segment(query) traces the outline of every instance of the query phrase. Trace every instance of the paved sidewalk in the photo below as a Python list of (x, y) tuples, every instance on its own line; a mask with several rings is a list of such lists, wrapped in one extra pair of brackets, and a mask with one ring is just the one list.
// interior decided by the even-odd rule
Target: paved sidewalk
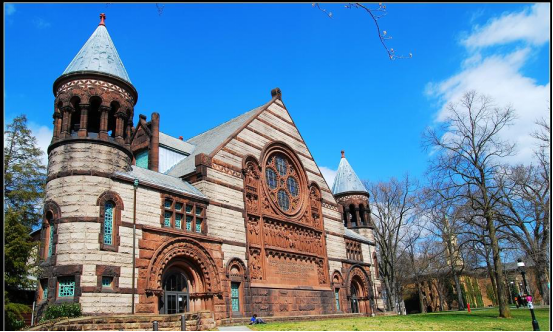
[(221, 326), (223, 327), (218, 327), (218, 330), (221, 331), (252, 331), (246, 326)]

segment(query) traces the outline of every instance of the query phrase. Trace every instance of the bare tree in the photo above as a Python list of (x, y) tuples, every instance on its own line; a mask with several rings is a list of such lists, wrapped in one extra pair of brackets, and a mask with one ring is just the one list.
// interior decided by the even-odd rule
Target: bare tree
[(380, 258), (379, 265), (379, 270), (380, 274), (383, 278), (386, 291), (388, 295), (387, 299), (389, 308), (395, 308), (399, 311), (401, 300), (401, 285), (398, 279), (399, 264), (398, 263), (402, 248), (401, 243), (406, 234), (403, 230), (404, 226), (410, 223), (414, 220), (415, 198), (416, 185), (410, 180), (407, 174), (401, 181), (394, 178), (387, 182), (381, 182), (373, 184), (366, 184), (370, 194), (372, 207), (371, 211), (375, 227), (375, 240), (377, 244)]
[[(511, 107), (501, 108), (494, 107), (490, 98), (478, 95), (474, 90), (464, 94), (458, 103), (452, 103), (447, 106), (447, 116), (441, 127), (437, 129), (429, 129), (425, 134), (426, 146), (434, 150), (434, 157), (431, 164), (431, 170), (446, 179), (455, 187), (459, 189), (459, 194), (464, 196), (472, 211), (473, 218), (483, 218), (489, 238), (493, 255), (494, 273), (496, 280), (504, 281), (499, 244), (497, 234), (497, 212), (501, 193), (496, 180), (496, 176), (501, 167), (502, 158), (512, 155), (515, 147), (500, 138), (501, 129), (511, 124), (514, 117), (514, 111)], [(505, 297), (504, 282), (498, 282), (498, 297), (500, 317), (512, 317)]]
[(501, 179), (501, 189), (503, 193), (501, 202), (503, 206), (500, 216), (505, 228), (505, 234), (515, 242), (533, 262), (538, 284), (538, 289), (545, 303), (549, 304), (548, 280), (547, 276), (549, 271), (548, 246), (550, 238), (550, 222), (549, 217), (550, 195), (549, 181), (543, 178), (544, 173), (540, 172), (540, 168), (533, 165), (525, 166), (508, 167)]

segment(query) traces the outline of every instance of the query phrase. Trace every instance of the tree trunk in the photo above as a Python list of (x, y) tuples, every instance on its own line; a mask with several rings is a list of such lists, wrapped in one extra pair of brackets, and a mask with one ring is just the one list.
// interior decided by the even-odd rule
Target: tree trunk
[(459, 277), (456, 272), (454, 268), (453, 270), (453, 273), (455, 285), (457, 293), (458, 299), (458, 310), (460, 311), (465, 310), (465, 305), (463, 300), (460, 282)]
[(534, 270), (536, 278), (535, 279), (536, 283), (538, 287), (535, 289), (538, 289), (542, 298), (542, 305), (549, 305), (550, 303), (548, 283), (547, 276), (547, 269), (542, 266), (544, 265), (537, 263), (536, 262), (536, 267)]
[[(493, 293), (495, 296), (497, 302), (498, 298), (497, 295), (497, 291), (496, 280), (494, 275), (492, 266), (489, 260), (487, 248), (486, 251), (486, 264), (489, 277), (491, 282)], [(491, 301), (494, 302), (496, 302), (495, 301)]]
[(426, 311), (425, 312), (424, 300), (422, 292), (422, 283), (418, 282), (417, 284), (417, 288), (418, 292), (419, 300), (420, 313), (425, 313)]
[(495, 233), (495, 226), (491, 216), (488, 212), (486, 215), (487, 226), (489, 233), (489, 237), (490, 237), (494, 263), (494, 273), (496, 281), (497, 287), (497, 292), (499, 307), (499, 316), (505, 318), (511, 318), (510, 309), (505, 297), (505, 286), (501, 260), (499, 248), (498, 240)]

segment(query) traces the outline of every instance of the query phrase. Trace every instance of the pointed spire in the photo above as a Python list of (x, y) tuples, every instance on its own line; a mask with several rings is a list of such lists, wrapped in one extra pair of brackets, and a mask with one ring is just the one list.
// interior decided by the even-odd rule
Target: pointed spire
[(62, 74), (84, 71), (106, 73), (118, 77), (131, 84), (131, 82), (123, 64), (105, 26), (105, 14), (101, 13), (100, 16), (101, 21), (94, 32)]
[(354, 171), (345, 157), (345, 153), (342, 149), (342, 154), (340, 162), (334, 182), (332, 189), (333, 196), (334, 195), (350, 192), (367, 192), (365, 187), (357, 175)]

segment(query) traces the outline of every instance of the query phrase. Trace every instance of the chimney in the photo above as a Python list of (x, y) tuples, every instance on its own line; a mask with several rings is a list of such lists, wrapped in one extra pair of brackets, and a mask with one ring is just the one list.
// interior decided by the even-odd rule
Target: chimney
[(183, 136), (179, 136), (179, 138), (182, 142), (183, 140)]

